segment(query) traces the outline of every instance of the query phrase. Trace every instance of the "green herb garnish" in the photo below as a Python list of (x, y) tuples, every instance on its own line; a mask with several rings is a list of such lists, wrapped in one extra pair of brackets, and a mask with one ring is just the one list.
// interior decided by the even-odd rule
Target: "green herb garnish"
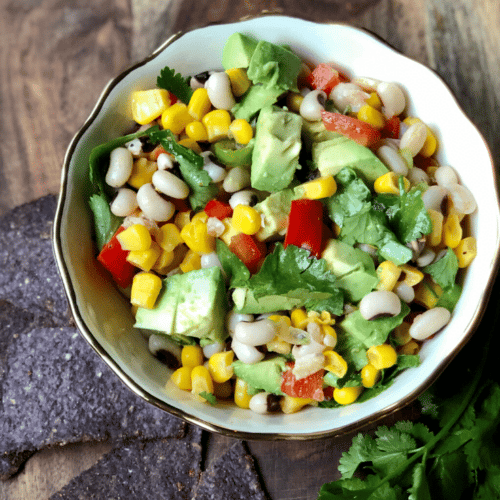
[(157, 78), (157, 86), (167, 90), (176, 96), (182, 103), (188, 104), (193, 92), (193, 91), (185, 78), (179, 73), (176, 73), (175, 70), (167, 66), (160, 71), (160, 74)]

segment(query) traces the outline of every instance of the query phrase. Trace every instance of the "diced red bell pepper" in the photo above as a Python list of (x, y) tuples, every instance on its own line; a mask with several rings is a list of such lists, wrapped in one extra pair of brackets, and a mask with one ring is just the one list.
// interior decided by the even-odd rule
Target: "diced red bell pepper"
[(299, 199), (292, 201), (291, 208), (288, 219), (288, 225), (284, 243), (284, 249), (289, 245), (292, 245), (309, 250), (314, 257), (320, 257), (322, 248), (323, 222), (323, 206), (320, 200)]
[(324, 368), (299, 380), (293, 375), (292, 370), (294, 366), (294, 362), (287, 362), (288, 369), (282, 373), (281, 391), (288, 396), (313, 399), (320, 402), (325, 400), (323, 389), (323, 382)]
[(204, 210), (208, 217), (214, 217), (222, 221), (224, 219), (232, 216), (233, 210), (229, 203), (222, 202), (214, 199), (209, 201), (206, 205)]
[(394, 116), (386, 121), (384, 126), (381, 130), (382, 137), (387, 138), (391, 138), (396, 139), (399, 137), (401, 120), (398, 116)]
[(115, 281), (120, 287), (125, 288), (131, 285), (134, 276), (138, 269), (129, 262), (126, 259), (129, 252), (122, 249), (121, 245), (116, 236), (126, 228), (120, 226), (108, 243), (104, 245), (97, 258), (100, 263), (109, 271)]
[(370, 147), (380, 140), (381, 136), (381, 132), (367, 123), (353, 117), (333, 112), (323, 111), (321, 112), (323, 123), (327, 130), (337, 132), (342, 134), (364, 146)]
[(307, 82), (312, 89), (323, 90), (328, 96), (331, 91), (337, 84), (341, 82), (341, 78), (338, 71), (332, 67), (328, 64), (324, 63), (320, 63), (315, 67), (307, 77)]
[(258, 272), (266, 255), (267, 248), (265, 243), (259, 241), (251, 235), (247, 235), (243, 233), (239, 233), (231, 238), (231, 242), (229, 248), (246, 266), (252, 274)]
[(149, 154), (149, 159), (152, 161), (157, 161), (160, 154), (164, 153), (168, 153), (167, 152), (161, 145), (157, 145)]

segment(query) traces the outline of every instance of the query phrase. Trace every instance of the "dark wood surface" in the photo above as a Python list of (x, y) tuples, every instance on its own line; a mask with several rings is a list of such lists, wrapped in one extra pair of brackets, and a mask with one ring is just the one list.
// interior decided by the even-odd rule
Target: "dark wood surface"
[[(68, 143), (89, 114), (101, 91), (109, 79), (150, 52), (173, 32), (214, 22), (232, 21), (267, 10), (324, 22), (342, 21), (371, 30), (403, 53), (434, 68), (449, 84), (466, 112), (484, 135), (499, 167), (500, 138), (500, 3), (496, 0), (257, 0), (109, 0), (105, 3), (86, 0), (0, 0), (0, 214), (49, 193), (58, 193), (61, 167)], [(248, 446), (256, 460), (264, 485), (272, 500), (298, 500), (315, 499), (320, 485), (338, 477), (337, 466), (340, 453), (349, 447), (351, 436), (308, 442), (249, 442)], [(22, 472), (10, 480), (0, 484), (0, 498), (22, 500), (45, 499), (62, 487), (73, 477), (92, 465), (112, 447), (107, 443), (86, 443), (40, 451), (31, 458)], [(227, 438), (210, 435), (208, 461), (220, 454), (230, 442)], [(412, 408), (408, 408), (387, 420), (411, 416)]]

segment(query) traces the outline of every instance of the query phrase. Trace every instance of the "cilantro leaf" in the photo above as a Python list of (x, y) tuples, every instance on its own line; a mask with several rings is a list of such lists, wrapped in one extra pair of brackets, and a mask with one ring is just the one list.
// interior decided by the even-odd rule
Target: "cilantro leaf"
[(180, 73), (176, 73), (175, 70), (167, 66), (160, 71), (160, 74), (157, 78), (157, 85), (159, 88), (166, 89), (177, 97), (182, 103), (188, 104), (193, 92), (186, 80)]
[(213, 393), (209, 393), (205, 391), (203, 391), (199, 393), (199, 397), (200, 396), (206, 400), (212, 405), (216, 405), (217, 404), (217, 400), (214, 394)]
[(89, 204), (94, 216), (94, 224), (96, 243), (99, 250), (110, 240), (123, 221), (123, 218), (115, 216), (111, 211), (108, 198), (102, 193), (91, 195), (89, 200)]
[(223, 241), (218, 238), (216, 241), (216, 251), (227, 278), (230, 282), (232, 287), (242, 287), (247, 285), (250, 277), (250, 272), (243, 262), (235, 255)]
[(441, 286), (444, 290), (453, 287), (455, 284), (456, 275), (458, 271), (458, 260), (455, 254), (451, 248), (448, 248), (444, 256), (437, 261), (423, 268), (424, 272), (429, 274), (437, 284)]

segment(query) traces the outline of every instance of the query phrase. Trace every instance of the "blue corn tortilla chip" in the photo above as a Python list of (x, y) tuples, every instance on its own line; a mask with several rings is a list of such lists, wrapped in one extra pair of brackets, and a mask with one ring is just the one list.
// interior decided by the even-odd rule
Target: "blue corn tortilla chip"
[(65, 326), (70, 320), (69, 308), (64, 289), (56, 268), (53, 252), (51, 234), (57, 201), (55, 195), (48, 195), (33, 202), (22, 205), (0, 217), (0, 300), (6, 300), (49, 321), (58, 326)]

